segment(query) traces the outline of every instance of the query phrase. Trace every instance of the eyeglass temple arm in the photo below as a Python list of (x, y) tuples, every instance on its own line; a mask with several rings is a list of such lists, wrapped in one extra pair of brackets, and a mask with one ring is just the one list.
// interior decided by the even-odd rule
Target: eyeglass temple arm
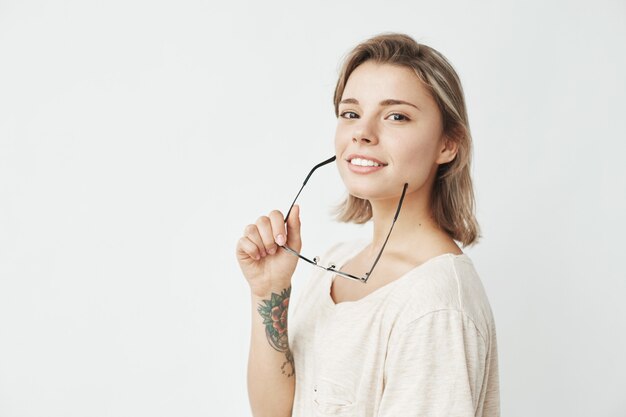
[(336, 160), (336, 156), (334, 154), (332, 157), (320, 163), (313, 167), (305, 179), (302, 186), (291, 204), (290, 208), (285, 217), (285, 223), (286, 223), (290, 213), (296, 201), (302, 190), (311, 176), (315, 170), (322, 166), (332, 162)]
[(408, 183), (405, 183), (403, 189), (403, 190), (398, 206), (397, 210), (394, 216), (392, 224), (387, 236), (377, 257), (369, 272), (367, 272), (364, 282), (368, 280), (374, 268), (378, 262), (382, 254), (398, 216), (408, 185)]

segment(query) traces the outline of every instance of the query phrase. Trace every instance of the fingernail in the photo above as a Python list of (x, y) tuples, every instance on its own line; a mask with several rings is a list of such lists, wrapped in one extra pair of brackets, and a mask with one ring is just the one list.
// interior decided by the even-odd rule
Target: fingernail
[(278, 234), (280, 235), (277, 235), (275, 240), (277, 244), (282, 246), (283, 245), (285, 244), (285, 238), (282, 234)]
[(268, 251), (269, 254), (273, 255), (275, 253), (276, 249), (274, 248), (270, 248)]

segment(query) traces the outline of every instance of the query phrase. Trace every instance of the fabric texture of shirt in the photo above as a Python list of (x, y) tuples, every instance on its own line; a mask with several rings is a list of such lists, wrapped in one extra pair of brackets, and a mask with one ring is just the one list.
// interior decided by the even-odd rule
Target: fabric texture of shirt
[[(289, 315), (288, 336), (295, 363), (296, 375), (295, 397), (292, 417), (337, 416), (382, 417), (500, 417), (499, 377), (495, 322), (485, 290), (468, 254), (458, 255), (447, 253), (429, 259), (388, 284), (375, 290), (359, 300), (334, 303), (330, 293), (334, 273), (317, 268), (302, 286), (301, 292)], [(363, 239), (336, 243), (320, 258), (324, 265), (335, 264), (338, 269), (363, 249), (369, 243)]]

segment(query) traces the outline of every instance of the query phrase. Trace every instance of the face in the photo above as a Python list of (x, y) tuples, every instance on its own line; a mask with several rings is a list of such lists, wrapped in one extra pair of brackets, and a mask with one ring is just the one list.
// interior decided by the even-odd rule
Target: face
[[(408, 68), (366, 61), (351, 73), (342, 95), (335, 137), (335, 150), (339, 172), (350, 193), (357, 197), (372, 200), (397, 197), (401, 194), (405, 181), (409, 184), (406, 198), (411, 193), (430, 186), (436, 174), (438, 165), (454, 159), (455, 151), (446, 147), (451, 145), (442, 134), (442, 119), (437, 105), (413, 71)], [(352, 167), (348, 159), (353, 153), (381, 161), (385, 164), (382, 168), (370, 168)], [(389, 100), (403, 101), (407, 103), (394, 103)]]

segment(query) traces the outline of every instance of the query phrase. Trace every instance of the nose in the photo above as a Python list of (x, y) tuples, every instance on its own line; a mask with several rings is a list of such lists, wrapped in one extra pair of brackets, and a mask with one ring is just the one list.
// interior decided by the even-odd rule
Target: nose
[(375, 130), (369, 121), (362, 117), (359, 124), (354, 126), (353, 136), (352, 140), (354, 143), (361, 142), (373, 144), (379, 142), (375, 134)]

